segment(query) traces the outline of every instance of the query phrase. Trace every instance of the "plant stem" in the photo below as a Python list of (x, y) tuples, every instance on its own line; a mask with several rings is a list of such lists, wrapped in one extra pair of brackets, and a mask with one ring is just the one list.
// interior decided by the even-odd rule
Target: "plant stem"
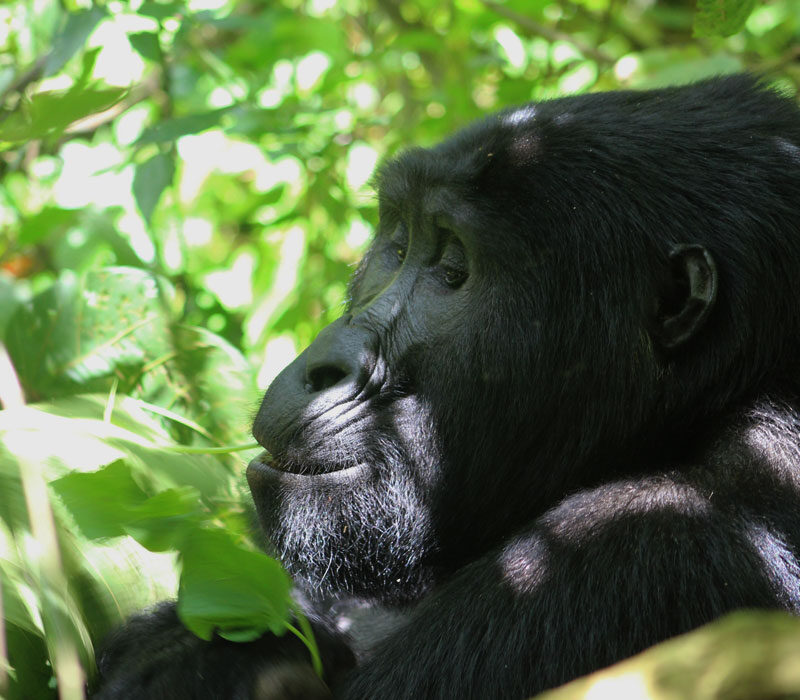
[(197, 447), (177, 445), (158, 445), (159, 449), (164, 449), (165, 451), (188, 454), (224, 454), (258, 448), (261, 446), (256, 442), (244, 444), (216, 447), (205, 447), (201, 446)]
[(318, 647), (313, 632), (306, 616), (305, 616), (297, 603), (293, 602), (292, 607), (302, 632), (287, 622), (287, 629), (297, 636), (306, 646), (310, 653), (313, 668), (320, 678), (324, 680), (324, 672)]

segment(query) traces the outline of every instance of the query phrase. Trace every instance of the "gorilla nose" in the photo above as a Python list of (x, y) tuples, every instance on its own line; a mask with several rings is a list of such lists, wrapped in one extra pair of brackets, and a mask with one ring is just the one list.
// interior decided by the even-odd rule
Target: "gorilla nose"
[(357, 390), (363, 387), (370, 375), (375, 363), (375, 354), (370, 346), (370, 334), (365, 329), (349, 325), (349, 317), (343, 317), (322, 330), (306, 352), (305, 381), (303, 389), (308, 393), (312, 394), (326, 391), (340, 385), (351, 386)]
[(297, 434), (297, 429), (336, 406), (356, 398), (371, 380), (377, 361), (377, 342), (374, 334), (362, 327), (349, 325), (350, 317), (342, 317), (322, 330), (310, 346), (276, 377), (265, 394), (252, 429), (257, 440), (273, 454), (282, 452)]

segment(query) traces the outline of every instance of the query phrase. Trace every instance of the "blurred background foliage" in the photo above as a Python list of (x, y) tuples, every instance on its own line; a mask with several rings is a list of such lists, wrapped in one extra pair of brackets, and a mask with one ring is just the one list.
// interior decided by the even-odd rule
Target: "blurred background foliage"
[(348, 275), (368, 241), (377, 213), (369, 178), (377, 162), (409, 144), (430, 145), (490, 109), (583, 91), (661, 86), (747, 69), (758, 73), (791, 95), (800, 87), (800, 0), (698, 0), (696, 7), (680, 0), (163, 0), (24, 0), (0, 4), (0, 404), (0, 489), (0, 694), (14, 698), (83, 697), (83, 683), (92, 674), (93, 643), (134, 609), (180, 592), (182, 618), (201, 637), (216, 629), (241, 640), (268, 628), (280, 633), (289, 610), (288, 581), (250, 541), (251, 520), (243, 493), (243, 463), (227, 446), (245, 443), (260, 389), (343, 308)]

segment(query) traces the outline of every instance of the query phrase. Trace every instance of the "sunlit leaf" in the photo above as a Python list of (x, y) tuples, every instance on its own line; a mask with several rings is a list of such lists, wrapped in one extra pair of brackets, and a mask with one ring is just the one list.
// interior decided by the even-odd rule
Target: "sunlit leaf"
[(11, 144), (22, 141), (28, 141), (58, 134), (75, 121), (107, 109), (117, 103), (128, 92), (122, 88), (91, 89), (77, 88), (64, 92), (42, 92), (36, 94), (16, 112), (0, 123), (0, 143), (5, 142)]
[(37, 213), (23, 220), (18, 235), (18, 244), (23, 245), (34, 244), (51, 235), (62, 232), (65, 228), (77, 221), (79, 215), (78, 211), (49, 206), (45, 206)]
[[(0, 485), (4, 493), (0, 503), (0, 516), (13, 527), (25, 522), (25, 507), (19, 484), (19, 463), (27, 459), (43, 465), (45, 479), (59, 484), (54, 486), (89, 537), (122, 535), (121, 525), (143, 527), (159, 513), (166, 518), (189, 514), (204, 499), (231, 497), (232, 475), (222, 463), (209, 455), (180, 453), (166, 450), (153, 440), (168, 444), (169, 434), (141, 409), (141, 402), (121, 398), (111, 416), (119, 425), (102, 421), (104, 407), (100, 397), (65, 397), (42, 407), (32, 406), (0, 412)], [(169, 489), (178, 489), (177, 493), (146, 505), (146, 497)]]
[(164, 551), (181, 548), (184, 542), (200, 525), (200, 494), (194, 489), (187, 487), (164, 490), (158, 493), (147, 500), (130, 508), (124, 527), (125, 531), (150, 551)]
[(52, 482), (51, 486), (67, 507), (83, 535), (89, 538), (104, 538), (128, 534), (152, 552), (178, 548), (186, 536), (199, 526), (199, 514), (200, 494), (192, 488), (175, 488), (162, 491), (149, 498), (146, 493), (135, 481), (130, 466), (123, 460), (118, 460), (95, 472), (74, 472)]
[(174, 156), (170, 153), (159, 153), (143, 163), (137, 166), (133, 184), (133, 192), (138, 206), (145, 220), (149, 222), (162, 194), (167, 187), (171, 185), (175, 171)]
[(240, 547), (226, 532), (201, 529), (195, 531), (184, 543), (181, 554), (181, 578), (179, 595), (178, 612), (185, 625), (199, 637), (209, 640), (215, 631), (228, 632), (240, 640), (251, 639), (268, 630), (276, 634), (283, 634), (289, 613), (291, 580), (279, 564), (262, 553)]
[(127, 35), (132, 46), (142, 57), (155, 62), (160, 61), (162, 56), (157, 33), (151, 32), (139, 32)]
[(177, 351), (172, 367), (178, 369), (186, 379), (180, 390), (194, 404), (199, 414), (205, 416), (205, 424), (213, 427), (214, 434), (228, 441), (242, 435), (241, 431), (249, 432), (249, 421), (253, 405), (258, 396), (258, 390), (253, 378), (252, 369), (240, 352), (222, 338), (204, 329), (180, 326), (172, 337)]
[(61, 69), (65, 63), (77, 53), (84, 45), (88, 37), (98, 24), (107, 14), (105, 8), (100, 5), (93, 5), (90, 9), (78, 11), (68, 15), (64, 26), (55, 39), (52, 49), (46, 60), (44, 67), (44, 75), (52, 75)]
[(118, 460), (98, 471), (85, 473), (74, 472), (52, 482), (51, 486), (65, 503), (83, 534), (88, 538), (111, 537), (125, 534), (124, 525), (134, 507), (146, 500), (147, 495), (133, 479), (130, 468), (123, 460)]
[(757, 4), (757, 0), (697, 0), (697, 12), (695, 16), (694, 31), (697, 36), (729, 36), (738, 32), (743, 28), (749, 16)]
[(19, 308), (9, 322), (6, 333), (6, 343), (18, 374), (29, 397), (50, 395), (58, 386), (63, 391), (84, 386), (90, 379), (107, 376), (118, 367), (141, 365), (146, 359), (145, 349), (167, 352), (168, 346), (165, 341), (168, 337), (164, 292), (168, 288), (146, 272), (132, 268), (115, 268), (90, 272), (80, 280), (67, 274), (50, 288)]
[(185, 8), (185, 4), (181, 2), (159, 2), (155, 0), (147, 0), (139, 6), (137, 12), (142, 15), (153, 17), (157, 19), (165, 19), (174, 15), (180, 12)]
[(160, 122), (144, 131), (138, 141), (136, 145), (145, 145), (151, 143), (159, 143), (170, 142), (182, 136), (201, 132), (218, 125), (224, 115), (230, 112), (231, 108), (227, 107), (211, 111), (193, 114)]

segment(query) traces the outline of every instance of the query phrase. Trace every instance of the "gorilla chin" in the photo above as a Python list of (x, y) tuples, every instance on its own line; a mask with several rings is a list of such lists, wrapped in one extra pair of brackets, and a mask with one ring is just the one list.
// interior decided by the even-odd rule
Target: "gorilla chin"
[(247, 477), (263, 530), (277, 557), (281, 560), (300, 589), (312, 600), (349, 597), (401, 604), (416, 599), (430, 587), (431, 577), (424, 564), (431, 546), (430, 518), (409, 465), (412, 461), (399, 453), (390, 458), (384, 456), (355, 464), (337, 467), (321, 459), (315, 460), (316, 469), (308, 470), (299, 465), (276, 461), (267, 451), (250, 461)]

